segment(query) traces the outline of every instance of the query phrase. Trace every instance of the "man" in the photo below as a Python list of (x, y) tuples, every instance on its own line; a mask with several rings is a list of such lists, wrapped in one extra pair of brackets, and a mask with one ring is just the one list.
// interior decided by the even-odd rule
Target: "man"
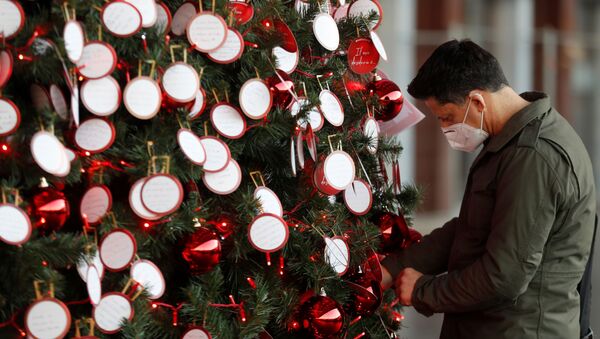
[(591, 247), (596, 201), (591, 162), (582, 142), (569, 124), (550, 104), (550, 100), (545, 94), (531, 92), (518, 95), (509, 85), (498, 62), (490, 53), (468, 40), (452, 40), (438, 47), (420, 69), (407, 90), (414, 97), (422, 100), (440, 122), (442, 130), (452, 148), (470, 153), (483, 144), (482, 150), (471, 167), (459, 215), (408, 249), (388, 256), (383, 260), (385, 288), (395, 283), (396, 292), (402, 304), (411, 305), (422, 314), (445, 313), (441, 338), (505, 338), (516, 339), (539, 338), (579, 338), (579, 296), (576, 289), (584, 270)]

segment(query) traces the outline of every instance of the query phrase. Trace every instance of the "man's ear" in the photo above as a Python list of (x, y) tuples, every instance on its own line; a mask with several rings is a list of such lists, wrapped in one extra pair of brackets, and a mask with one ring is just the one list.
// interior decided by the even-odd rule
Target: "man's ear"
[(482, 112), (486, 109), (486, 105), (485, 100), (482, 94), (478, 90), (474, 90), (469, 93), (469, 97), (470, 97), (472, 101), (472, 105), (476, 105), (475, 106), (478, 112)]

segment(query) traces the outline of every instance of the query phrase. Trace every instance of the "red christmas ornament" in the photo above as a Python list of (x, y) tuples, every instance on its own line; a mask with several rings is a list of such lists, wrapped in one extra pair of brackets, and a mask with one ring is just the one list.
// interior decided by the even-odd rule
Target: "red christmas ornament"
[(324, 296), (314, 296), (304, 303), (301, 308), (302, 320), (302, 327), (312, 333), (314, 338), (339, 338), (344, 329), (344, 316), (345, 314), (340, 304), (330, 297)]
[(348, 311), (361, 316), (370, 316), (378, 309), (381, 304), (382, 298), (382, 289), (380, 283), (374, 280), (370, 280), (366, 287), (360, 284), (356, 284), (351, 282), (347, 282), (352, 292), (353, 299), (352, 302), (346, 305)]
[(408, 227), (405, 218), (401, 215), (396, 215), (392, 213), (383, 213), (375, 221), (379, 227), (381, 232), (381, 249), (384, 254), (398, 249), (399, 248), (405, 248), (411, 245), (412, 243), (417, 242), (421, 239), (420, 233)]
[(267, 83), (273, 96), (273, 104), (281, 108), (287, 108), (291, 104), (293, 100), (293, 96), (291, 92), (295, 91), (294, 90), (294, 84), (291, 78), (288, 74), (281, 70), (277, 70), (278, 73), (267, 79)]
[(63, 227), (70, 214), (69, 203), (62, 192), (49, 186), (45, 178), (41, 178), (40, 191), (33, 196), (32, 214), (35, 220), (34, 223), (35, 227), (40, 229), (45, 232), (50, 232), (57, 231)]
[(191, 272), (196, 275), (205, 273), (213, 269), (219, 262), (221, 254), (221, 244), (216, 233), (210, 230), (202, 227), (200, 227), (190, 237), (187, 241), (184, 249), (182, 253), (183, 258), (187, 261), (190, 266)]
[(359, 38), (352, 41), (349, 46), (347, 52), (348, 64), (351, 70), (356, 73), (361, 74), (369, 73), (377, 67), (380, 56), (372, 41), (366, 38)]
[(379, 102), (382, 107), (380, 111), (376, 111), (375, 117), (377, 120), (388, 121), (397, 116), (402, 109), (404, 98), (400, 89), (395, 83), (389, 80), (377, 80), (367, 85), (367, 89), (372, 93), (376, 94), (379, 98)]
[(252, 4), (244, 2), (232, 2), (230, 1), (227, 5), (231, 11), (238, 24), (244, 24), (250, 21), (253, 17), (254, 13), (254, 9)]

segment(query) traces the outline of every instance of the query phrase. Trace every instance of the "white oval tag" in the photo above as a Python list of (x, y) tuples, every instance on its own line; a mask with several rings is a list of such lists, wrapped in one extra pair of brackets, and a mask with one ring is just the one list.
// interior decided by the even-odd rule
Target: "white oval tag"
[(131, 302), (124, 294), (116, 292), (110, 292), (103, 295), (98, 304), (93, 308), (93, 316), (95, 323), (102, 332), (108, 334), (112, 334), (116, 333), (121, 329), (121, 325), (124, 320), (129, 321), (133, 318), (134, 312)]
[(372, 206), (372, 191), (370, 185), (362, 179), (356, 179), (350, 186), (345, 189), (344, 194), (344, 201), (346, 206), (353, 214), (358, 215), (364, 215), (369, 212)]
[(334, 238), (325, 237), (325, 248), (324, 253), (325, 261), (329, 263), (336, 273), (341, 276), (346, 273), (349, 267), (349, 247), (347, 243), (343, 238), (339, 237), (332, 237)]
[(262, 213), (268, 213), (283, 217), (283, 208), (280, 200), (274, 191), (264, 186), (260, 186), (255, 189), (254, 194), (254, 198), (259, 201)]
[(152, 212), (147, 209), (142, 202), (141, 197), (141, 190), (146, 178), (141, 178), (134, 183), (130, 189), (129, 196), (129, 203), (131, 208), (135, 214), (139, 217), (143, 219), (150, 220), (157, 220), (161, 218), (161, 215)]
[(156, 4), (154, 0), (125, 0), (134, 6), (137, 9), (141, 16), (141, 26), (146, 28), (151, 27), (156, 23), (158, 17), (157, 14)]
[(267, 84), (262, 79), (254, 78), (246, 81), (242, 86), (239, 93), (239, 100), (240, 106), (245, 115), (252, 119), (256, 120), (264, 118), (269, 112), (271, 108), (273, 99), (272, 94)]
[(196, 6), (190, 2), (184, 2), (177, 10), (174, 15), (172, 24), (171, 28), (171, 32), (176, 36), (180, 36), (184, 34), (187, 26), (191, 20), (195, 17), (197, 13), (196, 10)]
[(232, 193), (240, 186), (242, 176), (241, 171), (238, 163), (232, 158), (223, 170), (216, 172), (205, 172), (202, 178), (204, 185), (211, 191), (216, 194), (225, 195)]
[(239, 139), (245, 134), (246, 122), (243, 116), (237, 108), (227, 103), (220, 103), (213, 106), (210, 114), (210, 118), (213, 126), (220, 135), (232, 139)]
[(215, 51), (225, 43), (228, 32), (227, 25), (221, 16), (213, 14), (209, 12), (201, 12), (189, 22), (186, 30), (188, 39), (191, 45), (198, 51), (206, 53)]
[(144, 206), (151, 212), (160, 215), (166, 215), (172, 213), (178, 209), (183, 200), (183, 188), (179, 180), (175, 176), (164, 174), (156, 174), (146, 179), (141, 189), (141, 199)]
[(204, 164), (203, 168), (205, 172), (218, 172), (222, 170), (227, 166), (231, 159), (231, 154), (229, 148), (227, 144), (221, 140), (215, 137), (211, 136), (200, 137), (200, 140), (206, 152), (206, 161)]
[(233, 62), (239, 59), (243, 53), (245, 47), (243, 38), (240, 33), (236, 30), (232, 28), (228, 28), (227, 37), (224, 44), (220, 47), (214, 51), (207, 54), (207, 57), (211, 60), (217, 63), (224, 64), (228, 64)]
[(24, 318), (26, 330), (29, 335), (35, 338), (62, 338), (68, 333), (71, 322), (71, 315), (66, 305), (58, 299), (52, 298), (44, 298), (33, 303), (27, 310)]
[(178, 131), (177, 136), (177, 140), (180, 147), (182, 151), (189, 160), (193, 163), (201, 166), (205, 163), (206, 159), (206, 152), (203, 146), (199, 137), (190, 130), (182, 128)]
[(110, 271), (116, 272), (124, 269), (132, 262), (137, 250), (137, 244), (132, 234), (128, 231), (124, 229), (115, 229), (104, 236), (99, 247), (99, 256), (104, 266)]
[(137, 33), (141, 29), (142, 23), (142, 17), (137, 8), (128, 2), (122, 1), (115, 1), (105, 4), (101, 13), (101, 19), (104, 26), (110, 33), (118, 37), (123, 37), (121, 38), (129, 37)]
[(0, 240), (12, 245), (20, 245), (27, 242), (29, 240), (32, 230), (31, 222), (29, 217), (22, 209), (15, 205), (6, 203), (7, 204), (0, 204)]
[(344, 112), (343, 107), (338, 97), (334, 93), (329, 90), (322, 90), (319, 96), (320, 103), (319, 107), (325, 118), (330, 123), (334, 126), (338, 127), (342, 125), (344, 121)]
[(99, 41), (93, 41), (85, 44), (81, 57), (77, 62), (77, 66), (80, 74), (85, 77), (91, 79), (97, 79), (111, 74), (115, 69), (117, 62), (117, 56), (113, 47), (105, 42)]
[(191, 66), (182, 62), (175, 62), (167, 68), (162, 78), (162, 84), (166, 94), (171, 99), (176, 102), (185, 103), (193, 100), (199, 90), (199, 85), (200, 81), (199, 76), (195, 69)]
[(160, 110), (162, 99), (161, 91), (157, 83), (151, 78), (144, 76), (138, 76), (126, 85), (123, 96), (123, 100), (128, 112), (138, 119), (147, 120), (155, 116)]
[(89, 79), (84, 82), (81, 88), (81, 100), (86, 109), (92, 113), (99, 116), (108, 116), (114, 113), (119, 107), (121, 99), (121, 90), (119, 84), (111, 75), (96, 79)]
[(76, 145), (81, 149), (93, 153), (99, 153), (104, 151), (110, 147), (114, 141), (116, 136), (114, 126), (112, 122), (99, 118), (93, 118), (87, 120), (80, 124), (80, 125), (75, 132), (75, 137), (74, 137)]
[(11, 101), (4, 98), (0, 98), (0, 137), (10, 135), (16, 131), (20, 124), (21, 118), (20, 111), (16, 105)]
[(344, 190), (354, 181), (355, 175), (355, 167), (354, 162), (350, 156), (344, 151), (338, 150), (339, 151), (332, 152), (325, 160), (323, 168), (325, 178), (330, 186), (338, 190)]
[(283, 248), (287, 242), (289, 235), (289, 230), (285, 221), (277, 215), (264, 213), (258, 216), (252, 221), (248, 228), (248, 238), (252, 246), (261, 252), (270, 253), (277, 251)]
[(67, 56), (71, 62), (76, 63), (79, 61), (83, 53), (83, 49), (85, 44), (85, 37), (83, 29), (80, 23), (74, 20), (70, 20), (65, 24), (63, 32), (63, 38), (67, 55)]
[(335, 51), (339, 46), (340, 38), (339, 31), (337, 26), (337, 22), (327, 13), (321, 13), (314, 17), (313, 26), (313, 32), (319, 43), (326, 49), (330, 51)]
[(112, 195), (109, 189), (104, 185), (97, 185), (89, 188), (83, 196), (80, 205), (80, 214), (83, 219), (87, 219), (87, 222), (91, 224), (95, 224), (101, 221), (101, 220), (111, 208), (112, 204)]
[(148, 260), (138, 260), (132, 264), (130, 271), (131, 278), (143, 286), (149, 295), (149, 299), (159, 299), (165, 293), (166, 284), (161, 271), (154, 263)]

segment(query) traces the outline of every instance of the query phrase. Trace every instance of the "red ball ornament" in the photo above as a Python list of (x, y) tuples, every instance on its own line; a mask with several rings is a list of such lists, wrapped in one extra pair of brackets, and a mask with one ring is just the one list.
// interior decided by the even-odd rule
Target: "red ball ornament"
[(358, 74), (367, 74), (374, 70), (378, 65), (380, 56), (375, 46), (371, 40), (366, 38), (359, 38), (352, 41), (348, 47), (347, 56), (348, 65), (352, 71)]
[(70, 215), (70, 209), (68, 200), (65, 197), (63, 192), (49, 186), (45, 178), (42, 178), (40, 186), (39, 185), (40, 191), (33, 196), (32, 213), (35, 220), (34, 225), (44, 232), (53, 232), (61, 229)]
[(205, 273), (213, 269), (219, 262), (221, 254), (221, 244), (216, 233), (206, 228), (200, 227), (190, 237), (187, 241), (184, 249), (182, 253), (183, 258), (188, 262), (191, 272), (196, 275)]
[(367, 85), (367, 89), (372, 93), (376, 94), (379, 98), (379, 102), (382, 107), (380, 111), (376, 111), (375, 119), (383, 121), (389, 121), (398, 115), (403, 106), (404, 97), (398, 85), (389, 80), (377, 80)]
[(330, 297), (324, 296), (314, 296), (307, 301), (302, 305), (301, 312), (303, 317), (302, 322), (302, 327), (310, 332), (314, 338), (339, 338), (344, 329), (344, 318), (345, 314), (340, 304)]
[(291, 104), (293, 100), (293, 96), (291, 92), (295, 91), (294, 90), (294, 84), (291, 78), (288, 74), (281, 70), (277, 70), (278, 73), (267, 79), (267, 83), (273, 96), (273, 104), (281, 108), (287, 108)]

